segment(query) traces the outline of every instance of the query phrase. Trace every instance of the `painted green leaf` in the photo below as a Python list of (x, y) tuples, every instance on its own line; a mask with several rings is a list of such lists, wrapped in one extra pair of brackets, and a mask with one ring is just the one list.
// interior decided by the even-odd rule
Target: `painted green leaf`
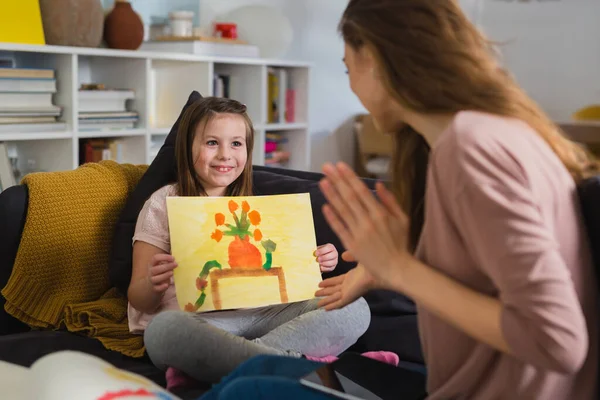
[(203, 291), (197, 300), (196, 299), (195, 305), (198, 309), (199, 308), (203, 305), (206, 298), (206, 295)]
[(206, 262), (201, 271), (199, 275), (200, 278), (205, 279), (208, 275), (211, 269), (215, 268), (222, 269), (222, 268), (221, 264), (217, 261), (216, 260), (213, 260)]
[(274, 252), (276, 249), (276, 243), (269, 239), (261, 241), (261, 244), (266, 251), (268, 253), (266, 254)]
[(266, 255), (266, 260), (264, 264), (263, 265), (263, 269), (267, 271), (271, 269), (272, 265), (272, 254), (271, 252), (267, 252)]

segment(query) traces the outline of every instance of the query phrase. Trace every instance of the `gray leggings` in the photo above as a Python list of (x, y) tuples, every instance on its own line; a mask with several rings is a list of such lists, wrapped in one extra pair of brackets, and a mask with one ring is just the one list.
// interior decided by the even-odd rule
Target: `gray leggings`
[(221, 311), (199, 314), (181, 311), (163, 311), (153, 318), (144, 333), (144, 340), (147, 352), (154, 364), (160, 368), (174, 367), (201, 381), (208, 382), (215, 382), (233, 371), (238, 365), (254, 356), (262, 354), (285, 355), (293, 357), (307, 356), (318, 357), (339, 354), (351, 346), (367, 329), (370, 323), (370, 311), (366, 301), (361, 298), (342, 309), (327, 312), (317, 307), (317, 299), (287, 304), (282, 304), (259, 308)]

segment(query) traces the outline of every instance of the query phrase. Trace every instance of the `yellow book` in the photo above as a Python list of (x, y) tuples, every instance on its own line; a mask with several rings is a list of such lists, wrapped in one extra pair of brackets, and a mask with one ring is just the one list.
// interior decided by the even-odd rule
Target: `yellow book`
[(45, 39), (39, 4), (39, 0), (0, 0), (0, 42), (45, 45)]

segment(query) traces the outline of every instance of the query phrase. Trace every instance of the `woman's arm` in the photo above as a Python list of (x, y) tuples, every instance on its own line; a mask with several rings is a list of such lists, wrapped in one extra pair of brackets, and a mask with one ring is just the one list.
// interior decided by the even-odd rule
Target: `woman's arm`
[[(445, 199), (445, 207), (451, 208), (450, 217), (468, 252), (468, 256), (480, 274), (485, 276), (494, 284), (495, 292), (492, 296), (476, 292), (460, 282), (415, 259), (407, 250), (408, 221), (392, 194), (379, 183), (377, 189), (381, 204), (374, 200), (364, 185), (348, 167), (342, 165), (337, 170), (329, 166), (323, 169), (328, 177), (320, 185), (329, 202), (323, 209), (326, 218), (344, 245), (370, 274), (378, 287), (405, 293), (425, 308), (469, 335), (528, 364), (562, 373), (572, 373), (580, 368), (587, 356), (588, 342), (586, 323), (570, 273), (552, 233), (540, 212), (537, 201), (528, 190), (517, 190), (516, 183), (496, 185), (472, 184), (453, 197)], [(320, 304), (338, 307), (347, 301), (345, 281), (333, 279), (320, 285), (326, 288), (318, 293), (326, 297)]]
[(155, 290), (150, 279), (150, 269), (154, 256), (160, 254), (168, 254), (163, 250), (155, 246), (142, 241), (136, 241), (133, 246), (133, 263), (132, 276), (128, 290), (128, 300), (135, 309), (145, 313), (153, 313), (159, 306), (165, 291), (159, 292)]
[(396, 267), (404, 272), (392, 281), (389, 289), (405, 294), (425, 309), (453, 325), (475, 339), (508, 354), (512, 352), (501, 331), (501, 322), (502, 304), (498, 299), (482, 294), (469, 288), (446, 276), (418, 260), (413, 258), (408, 266)]
[(575, 373), (586, 359), (588, 347), (587, 326), (568, 268), (560, 254), (559, 248), (539, 211), (535, 199), (498, 185), (473, 185), (467, 186), (452, 203), (456, 228), (478, 269), (490, 279), (498, 292), (498, 298), (479, 293), (414, 259), (405, 268), (397, 267), (396, 271), (401, 271), (394, 284), (396, 290), (405, 293), (433, 313), (480, 341), (530, 364), (562, 373)]

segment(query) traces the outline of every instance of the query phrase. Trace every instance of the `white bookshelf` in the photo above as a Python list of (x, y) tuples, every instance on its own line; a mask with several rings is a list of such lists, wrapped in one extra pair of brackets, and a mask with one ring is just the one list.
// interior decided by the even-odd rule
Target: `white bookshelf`
[[(59, 120), (65, 122), (67, 127), (64, 132), (13, 132), (0, 134), (0, 142), (6, 142), (11, 152), (16, 152), (19, 159), (18, 169), (25, 170), (29, 159), (34, 159), (38, 170), (51, 171), (74, 169), (79, 165), (79, 139), (98, 138), (119, 138), (123, 140), (123, 163), (149, 164), (155, 156), (152, 143), (162, 143), (192, 90), (196, 90), (203, 96), (213, 95), (213, 78), (215, 73), (230, 75), (230, 97), (245, 103), (256, 128), (253, 162), (257, 165), (265, 165), (265, 135), (269, 132), (279, 132), (287, 139), (284, 147), (292, 154), (286, 168), (308, 170), (310, 165), (310, 135), (308, 113), (310, 63), (265, 59), (212, 57), (183, 54), (56, 46), (43, 46), (0, 43), (0, 57), (13, 57), (17, 67), (34, 68), (50, 68), (55, 70), (58, 91), (53, 97), (53, 103), (62, 107), (62, 114)], [(78, 131), (78, 89), (82, 83), (102, 83), (110, 87), (134, 89), (136, 98), (127, 105), (139, 113), (139, 121), (134, 129), (98, 131)], [(267, 71), (269, 67), (286, 68), (295, 92), (295, 123), (267, 124)]]

